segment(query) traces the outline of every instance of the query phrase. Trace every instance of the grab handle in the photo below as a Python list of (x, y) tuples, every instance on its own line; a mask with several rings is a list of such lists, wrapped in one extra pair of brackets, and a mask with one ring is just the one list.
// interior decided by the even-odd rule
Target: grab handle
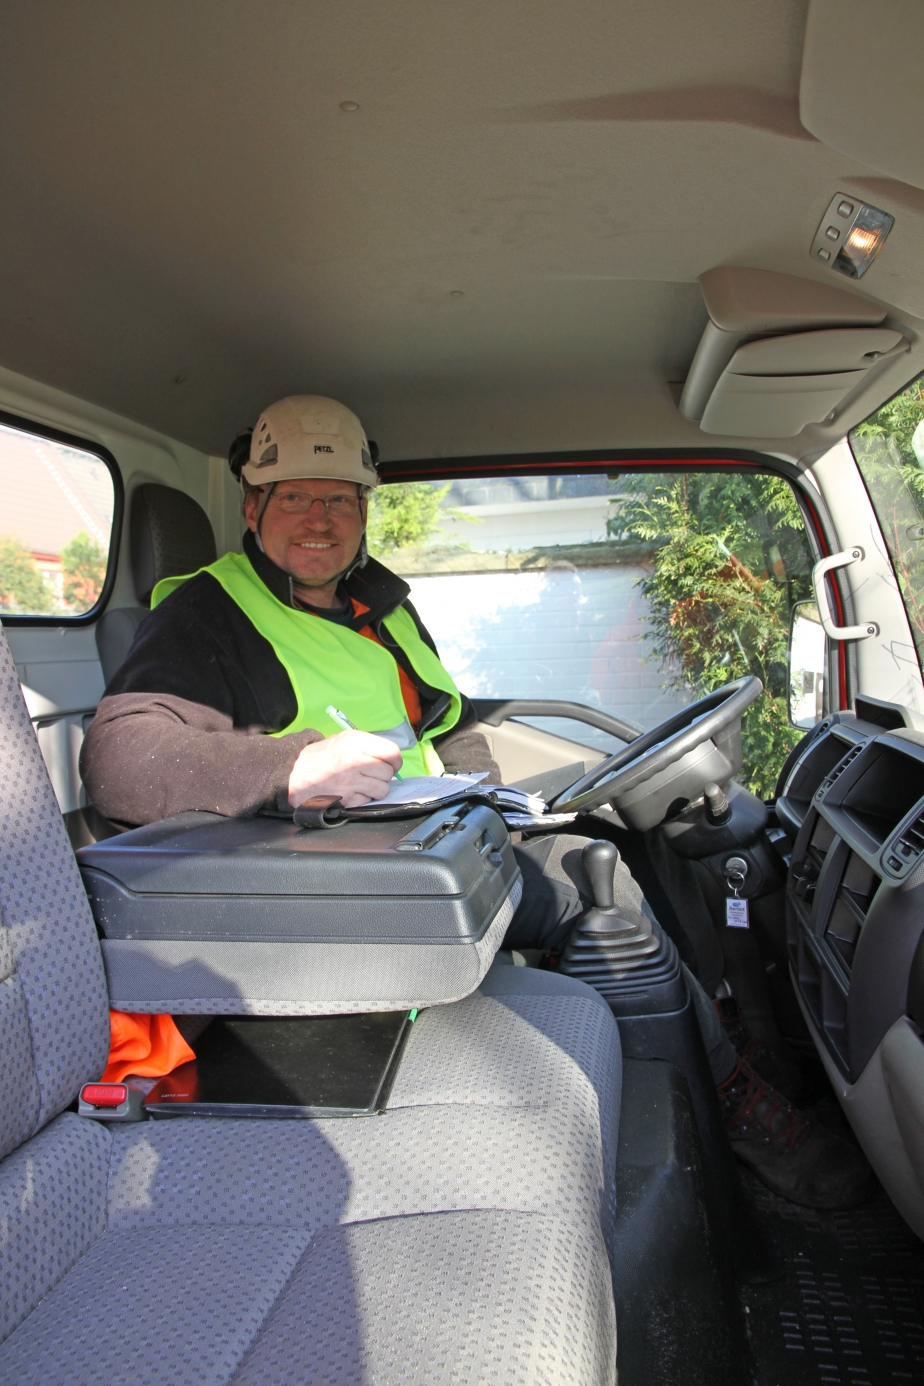
[(838, 626), (831, 620), (824, 580), (826, 574), (836, 569), (848, 566), (864, 559), (864, 551), (859, 545), (852, 548), (836, 553), (816, 562), (812, 570), (812, 581), (815, 599), (822, 626), (827, 636), (836, 641), (865, 639), (879, 634), (879, 625), (873, 621), (847, 626)]

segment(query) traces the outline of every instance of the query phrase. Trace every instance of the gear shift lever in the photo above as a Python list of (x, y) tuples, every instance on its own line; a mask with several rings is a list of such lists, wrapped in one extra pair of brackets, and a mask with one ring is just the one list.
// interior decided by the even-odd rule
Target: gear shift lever
[(611, 911), (614, 907), (614, 876), (619, 857), (618, 851), (614, 844), (605, 840), (593, 840), (585, 846), (582, 853), (582, 862), (591, 887), (595, 909), (601, 911)]
[(580, 977), (605, 992), (607, 982), (659, 951), (660, 945), (647, 916), (633, 909), (615, 905), (614, 874), (620, 856), (614, 844), (605, 840), (595, 840), (583, 847), (582, 860), (595, 903), (575, 924), (561, 960), (560, 970), (570, 975)]

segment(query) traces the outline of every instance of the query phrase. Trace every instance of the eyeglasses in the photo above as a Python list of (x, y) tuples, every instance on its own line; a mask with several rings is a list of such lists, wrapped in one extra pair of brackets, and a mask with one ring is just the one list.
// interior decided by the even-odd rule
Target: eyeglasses
[(346, 494), (337, 494), (323, 498), (302, 493), (273, 490), (269, 503), (278, 508), (283, 514), (292, 515), (307, 513), (316, 502), (321, 503), (324, 507), (328, 517), (348, 518), (353, 517), (359, 512), (362, 499), (358, 496)]

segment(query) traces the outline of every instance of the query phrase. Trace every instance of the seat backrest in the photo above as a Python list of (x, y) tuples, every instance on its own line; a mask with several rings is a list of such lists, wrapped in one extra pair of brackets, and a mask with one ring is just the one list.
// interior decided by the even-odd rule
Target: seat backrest
[(195, 500), (177, 489), (148, 482), (133, 492), (130, 522), (130, 540), (134, 586), (139, 603), (148, 607), (154, 586), (164, 578), (190, 573), (216, 560), (217, 553), (213, 530), (207, 514)]
[(96, 624), (95, 635), (97, 648), (106, 686), (110, 682), (127, 657), (139, 627), (149, 613), (147, 607), (112, 608), (106, 611)]
[(0, 1157), (15, 1149), (71, 1103), (82, 1083), (99, 1077), (107, 1060), (110, 1039), (106, 980), (96, 930), (64, 824), (23, 698), (5, 635), (0, 631), (0, 952)]
[(153, 589), (161, 579), (193, 572), (215, 560), (217, 553), (213, 530), (207, 514), (195, 500), (177, 489), (147, 482), (136, 489), (132, 497), (129, 533), (133, 580), (139, 606), (108, 609), (96, 624), (96, 644), (107, 686), (128, 655), (139, 626), (147, 614)]

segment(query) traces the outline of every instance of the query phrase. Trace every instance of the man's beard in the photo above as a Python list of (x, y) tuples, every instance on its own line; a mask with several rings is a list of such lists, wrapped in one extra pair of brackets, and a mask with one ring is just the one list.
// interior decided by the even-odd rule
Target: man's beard
[(338, 583), (352, 567), (352, 563), (344, 567), (341, 571), (329, 578), (312, 580), (297, 577), (293, 574), (289, 574), (294, 589), (309, 591), (318, 590)]
[(316, 590), (338, 583), (346, 577), (350, 576), (356, 568), (365, 566), (368, 559), (368, 553), (366, 545), (366, 536), (364, 531), (357, 550), (352, 559), (334, 576), (321, 580), (308, 580), (297, 577), (293, 574), (288, 573), (294, 589), (302, 588), (307, 591)]

